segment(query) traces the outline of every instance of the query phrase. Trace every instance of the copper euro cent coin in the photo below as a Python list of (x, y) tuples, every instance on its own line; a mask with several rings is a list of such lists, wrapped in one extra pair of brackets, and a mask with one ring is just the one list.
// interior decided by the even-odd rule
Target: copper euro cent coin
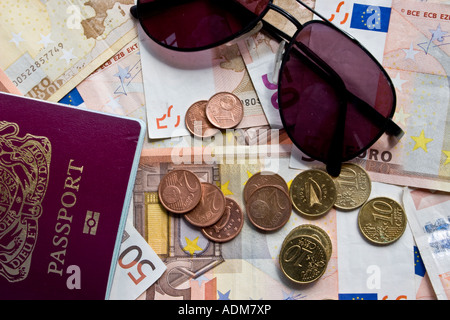
[(241, 121), (243, 117), (244, 113), (243, 105), (240, 99), (235, 95), (231, 93), (225, 92), (219, 92), (211, 97), (208, 101), (206, 108), (206, 115), (211, 124), (218, 128), (223, 129), (227, 129), (236, 127)]
[(280, 188), (273, 186), (262, 186), (254, 191), (250, 196), (246, 204), (246, 210), (248, 218), (253, 225), (258, 228), (265, 231), (271, 231), (278, 230), (286, 224), (290, 217), (292, 209), (292, 205), (288, 194)]
[(186, 126), (189, 132), (195, 136), (205, 138), (213, 136), (221, 130), (214, 127), (206, 117), (206, 110), (207, 100), (201, 100), (192, 104), (186, 112), (185, 121)]
[(248, 180), (245, 185), (243, 193), (245, 203), (249, 197), (254, 191), (260, 187), (270, 185), (281, 187), (287, 194), (289, 191), (287, 184), (283, 178), (279, 175), (273, 172), (267, 171), (264, 171), (253, 174)]
[(177, 169), (166, 174), (161, 180), (158, 189), (158, 194), (161, 204), (169, 211), (175, 213), (185, 213), (195, 208), (200, 201), (202, 194), (201, 183), (198, 177), (190, 171), (182, 169)]
[(226, 203), (224, 212), (222, 216), (218, 222), (211, 226), (202, 228), (202, 233), (209, 239), (216, 242), (226, 242), (231, 240), (235, 238), (241, 231), (243, 227), (244, 223), (244, 218), (242, 209), (236, 201), (230, 198), (226, 197)]
[(222, 192), (216, 185), (210, 183), (202, 182), (201, 185), (202, 194), (201, 199), (197, 206), (189, 212), (184, 215), (184, 218), (193, 225), (199, 227), (204, 227), (212, 225), (216, 223), (222, 216), (224, 212), (226, 203), (224, 194)]

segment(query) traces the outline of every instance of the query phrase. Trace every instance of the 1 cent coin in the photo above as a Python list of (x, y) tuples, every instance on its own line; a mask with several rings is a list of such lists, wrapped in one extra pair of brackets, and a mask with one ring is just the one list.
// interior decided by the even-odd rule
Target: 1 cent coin
[(206, 115), (211, 124), (218, 128), (223, 129), (227, 129), (236, 127), (241, 121), (244, 115), (244, 111), (242, 103), (240, 99), (235, 95), (231, 93), (225, 92), (219, 92), (211, 97), (208, 102), (206, 106)]
[(400, 204), (394, 200), (386, 197), (377, 197), (366, 202), (361, 208), (358, 215), (358, 226), (363, 236), (369, 241), (375, 244), (381, 245), (385, 245), (393, 243), (401, 237), (405, 230), (407, 221), (407, 218), (404, 210)]
[(236, 201), (230, 198), (226, 197), (226, 203), (224, 212), (222, 216), (218, 222), (213, 225), (208, 227), (202, 228), (202, 233), (208, 238), (213, 241), (218, 242), (226, 242), (231, 240), (237, 236), (243, 228), (244, 222), (244, 218), (242, 209)]
[(204, 137), (204, 138), (213, 136), (221, 130), (214, 127), (206, 117), (206, 106), (208, 101), (204, 100), (196, 102), (190, 106), (186, 113), (185, 119), (185, 123), (187, 128), (189, 132), (195, 136), (200, 137)]
[(250, 196), (246, 204), (246, 209), (248, 217), (252, 224), (261, 230), (270, 231), (278, 230), (279, 229), (286, 224), (290, 217), (292, 209), (292, 205), (288, 194), (280, 188), (273, 186), (262, 186), (254, 191)]
[(290, 192), (291, 199), (294, 206), (300, 213), (310, 217), (318, 217), (330, 211), (336, 200), (336, 188), (334, 182), (329, 174), (321, 170), (311, 169), (302, 172), (295, 177), (291, 183)]
[(161, 204), (169, 211), (176, 213), (185, 213), (196, 207), (200, 200), (202, 195), (201, 183), (198, 177), (190, 171), (182, 169), (177, 169), (166, 174), (161, 181), (158, 188), (158, 194)]
[(201, 199), (197, 206), (189, 212), (184, 215), (184, 218), (193, 225), (199, 227), (205, 227), (210, 226), (216, 223), (222, 216), (224, 212), (226, 203), (224, 194), (222, 192), (217, 186), (210, 183), (201, 183), (201, 187), (202, 193)]

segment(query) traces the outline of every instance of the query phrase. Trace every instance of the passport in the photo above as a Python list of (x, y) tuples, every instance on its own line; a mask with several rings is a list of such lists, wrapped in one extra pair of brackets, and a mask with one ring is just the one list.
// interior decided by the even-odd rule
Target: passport
[(0, 92), (0, 299), (108, 299), (130, 203), (145, 132), (145, 123), (141, 120), (100, 113)]

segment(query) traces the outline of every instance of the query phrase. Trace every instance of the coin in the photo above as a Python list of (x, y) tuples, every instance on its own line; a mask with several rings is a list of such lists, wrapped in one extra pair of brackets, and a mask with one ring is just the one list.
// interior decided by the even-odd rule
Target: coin
[(193, 209), (199, 202), (202, 195), (201, 184), (199, 179), (195, 174), (190, 171), (182, 169), (177, 169), (168, 173), (162, 178), (158, 188), (158, 194), (161, 204), (169, 211), (176, 213), (185, 213)]
[(311, 169), (302, 172), (293, 179), (290, 189), (290, 196), (294, 206), (300, 213), (310, 217), (318, 217), (330, 211), (336, 200), (336, 187), (330, 175), (323, 171), (315, 169)]
[(202, 100), (194, 103), (190, 106), (186, 113), (185, 119), (185, 123), (187, 128), (189, 132), (195, 136), (200, 137), (210, 137), (221, 131), (214, 127), (206, 117), (206, 108), (207, 100)]
[(258, 188), (262, 186), (269, 185), (279, 186), (287, 193), (289, 192), (288, 187), (284, 179), (276, 173), (268, 171), (264, 171), (262, 172), (258, 172), (251, 176), (245, 185), (243, 192), (244, 200), (246, 202), (251, 194)]
[(194, 226), (203, 227), (209, 226), (215, 224), (222, 216), (224, 212), (225, 208), (225, 197), (221, 190), (217, 186), (210, 183), (205, 183), (205, 182), (201, 184), (202, 195), (201, 199), (197, 206), (190, 211), (184, 215), (184, 218)]
[(234, 128), (240, 123), (243, 117), (244, 112), (242, 103), (240, 99), (232, 93), (224, 92), (219, 92), (211, 97), (208, 102), (206, 106), (206, 115), (209, 121), (216, 127), (222, 129)]
[(309, 224), (304, 224), (299, 226), (298, 226), (291, 231), (285, 239), (283, 244), (293, 238), (299, 235), (305, 235), (313, 237), (321, 243), (324, 247), (327, 257), (327, 262), (331, 258), (332, 250), (332, 244), (331, 239), (326, 231), (319, 227), (315, 225)]
[(370, 196), (371, 190), (371, 181), (369, 176), (365, 170), (358, 165), (350, 163), (343, 163), (341, 170), (340, 175), (334, 179), (337, 195), (336, 201), (334, 205), (337, 208), (345, 210), (352, 210), (357, 208), (364, 204)]
[(230, 198), (226, 197), (226, 203), (224, 212), (222, 216), (218, 222), (211, 226), (202, 228), (202, 233), (208, 238), (213, 241), (218, 242), (226, 242), (231, 240), (237, 236), (243, 228), (244, 222), (244, 218), (242, 209), (236, 201)]
[(288, 240), (281, 249), (279, 256), (279, 262), (282, 271), (287, 278), (297, 283), (305, 284), (313, 282), (319, 279), (324, 273), (327, 267), (328, 261), (324, 246), (318, 240), (313, 237), (305, 235), (299, 235)]
[(394, 242), (402, 236), (406, 227), (407, 218), (404, 210), (400, 204), (394, 200), (386, 197), (377, 197), (366, 202), (361, 208), (358, 215), (358, 226), (362, 234), (366, 239), (375, 244), (386, 245)]
[(288, 194), (278, 187), (270, 186), (262, 186), (254, 191), (250, 196), (246, 204), (246, 212), (251, 223), (259, 229), (267, 231), (272, 231), (280, 229), (290, 218), (292, 207)]

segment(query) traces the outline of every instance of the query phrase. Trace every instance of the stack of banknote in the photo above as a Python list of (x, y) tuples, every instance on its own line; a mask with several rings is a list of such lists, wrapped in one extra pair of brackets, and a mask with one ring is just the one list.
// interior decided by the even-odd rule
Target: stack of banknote
[[(365, 299), (450, 299), (450, 215), (450, 113), (450, 92), (448, 80), (450, 73), (450, 5), (448, 1), (378, 0), (311, 0), (303, 1), (333, 23), (359, 40), (385, 68), (393, 81), (398, 99), (394, 119), (406, 133), (396, 145), (384, 136), (370, 148), (347, 165), (363, 169), (362, 174), (351, 167), (332, 185), (341, 189), (326, 213), (313, 217), (303, 214), (293, 205), (282, 226), (273, 230), (261, 230), (247, 213), (246, 184), (262, 172), (276, 173), (286, 185), (287, 191), (277, 186), (280, 198), (269, 192), (266, 196), (272, 202), (290, 195), (298, 174), (312, 170), (324, 170), (324, 165), (307, 157), (293, 145), (283, 130), (277, 103), (277, 54), (280, 43), (263, 30), (237, 42), (198, 52), (175, 52), (158, 45), (148, 38), (130, 14), (131, 0), (86, 1), (82, 0), (17, 2), (0, 0), (10, 10), (2, 10), (0, 22), (0, 90), (16, 94), (102, 112), (141, 119), (146, 122), (148, 130), (137, 175), (121, 252), (123, 258), (135, 247), (142, 261), (161, 261), (161, 273), (152, 273), (149, 266), (119, 261), (111, 295), (112, 299)], [(224, 196), (244, 210), (244, 224), (236, 237), (226, 242), (214, 241), (186, 219), (181, 219), (161, 202), (158, 190), (162, 178), (175, 170), (187, 170), (195, 174), (201, 182), (218, 186)], [(211, 128), (208, 134), (197, 135), (189, 128), (190, 108), (200, 101), (206, 101), (218, 93), (230, 93), (241, 101), (243, 112), (239, 122), (231, 127)], [(390, 208), (406, 213), (401, 234), (388, 244), (373, 244), (358, 224), (361, 206), (374, 199), (371, 205), (383, 219)], [(323, 259), (321, 274), (308, 284), (291, 281), (283, 264), (283, 255), (289, 262), (296, 250), (309, 250), (294, 243), (300, 240), (318, 248)], [(274, 0), (302, 22), (317, 18), (294, 0)], [(270, 12), (264, 19), (290, 35), (296, 29), (278, 14)], [(307, 193), (308, 199), (320, 202), (323, 198), (312, 188)], [(255, 207), (264, 203), (264, 194)]]

